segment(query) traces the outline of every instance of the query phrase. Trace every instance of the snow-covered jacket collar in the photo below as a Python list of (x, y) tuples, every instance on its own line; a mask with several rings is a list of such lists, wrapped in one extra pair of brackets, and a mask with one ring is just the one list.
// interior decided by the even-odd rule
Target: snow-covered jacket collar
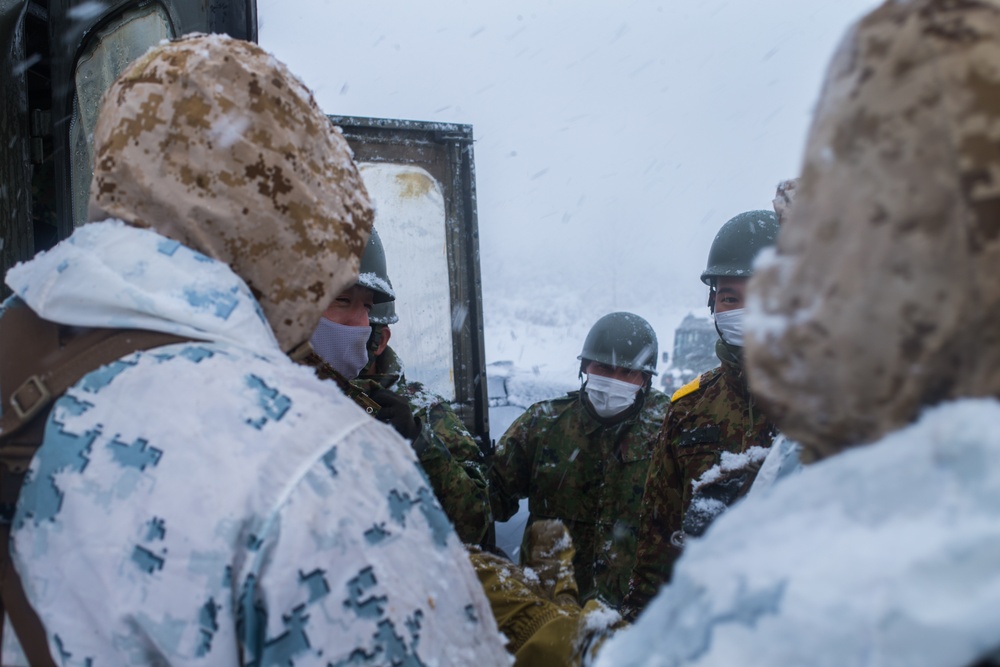
[(90, 220), (118, 218), (133, 226), (150, 228), (201, 253), (229, 264), (258, 300), (282, 348), (287, 351), (310, 337), (324, 309), (342, 290), (355, 282), (374, 214), (347, 143), (316, 104), (306, 87), (279, 62), (256, 45), (220, 35), (193, 35), (153, 48), (127, 68), (105, 94), (94, 134), (95, 168), (91, 187)]
[(262, 312), (246, 284), (224, 263), (212, 259), (151, 231), (128, 226), (119, 220), (86, 224), (52, 249), (10, 269), (5, 280), (15, 294), (42, 318), (63, 324), (78, 326), (146, 329), (196, 339), (232, 344), (266, 356), (280, 355), (281, 351)]
[(816, 457), (828, 456), (849, 445), (870, 442), (914, 420), (923, 407), (960, 397), (1000, 396), (1000, 172), (1000, 66), (1000, 2), (969, 3), (917, 0), (885, 3), (850, 31), (831, 63), (809, 136), (796, 197), (781, 228), (775, 255), (761, 260), (748, 288), (746, 362), (751, 387), (782, 431)]

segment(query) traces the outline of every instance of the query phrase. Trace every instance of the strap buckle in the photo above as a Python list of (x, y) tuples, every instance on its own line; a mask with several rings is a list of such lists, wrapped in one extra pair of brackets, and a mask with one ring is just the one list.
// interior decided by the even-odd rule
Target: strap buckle
[(41, 378), (37, 375), (32, 375), (11, 395), (10, 402), (20, 420), (27, 422), (49, 403), (52, 397), (50, 392)]

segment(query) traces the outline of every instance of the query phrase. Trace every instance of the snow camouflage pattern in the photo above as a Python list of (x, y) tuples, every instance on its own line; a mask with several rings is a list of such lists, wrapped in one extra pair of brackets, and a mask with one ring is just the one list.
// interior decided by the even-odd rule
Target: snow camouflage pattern
[(748, 289), (746, 359), (751, 386), (783, 431), (802, 444), (809, 459), (826, 457), (846, 446), (870, 442), (914, 419), (922, 407), (956, 397), (997, 395), (1000, 391), (1000, 207), (1000, 45), (1000, 5), (995, 0), (886, 2), (849, 32), (832, 61), (810, 131), (797, 195), (781, 230), (775, 254), (759, 268)]
[(995, 399), (963, 399), (927, 411), (919, 423), (901, 430), (870, 446), (858, 448), (806, 467), (761, 493), (754, 491), (718, 519), (703, 539), (690, 540), (676, 566), (672, 581), (631, 627), (611, 638), (598, 656), (597, 667), (765, 667), (806, 665), (813, 667), (988, 667), (996, 664), (983, 659), (1000, 648), (1000, 573), (996, 558), (1000, 542), (1000, 406)]
[[(90, 313), (98, 313), (102, 298), (108, 326), (135, 326), (129, 308), (176, 324), (177, 333), (194, 333), (207, 342), (174, 345), (131, 355), (89, 374), (57, 401), (18, 505), (12, 540), (14, 557), (29, 599), (47, 626), (52, 654), (64, 665), (358, 665), (509, 664), (484, 595), (464, 551), (405, 442), (388, 427), (373, 420), (330, 383), (288, 360), (277, 346), (246, 285), (223, 264), (147, 230), (110, 222), (87, 224), (58, 246), (9, 272), (8, 283), (31, 308), (56, 322), (81, 289), (90, 293)], [(7, 653), (3, 664), (21, 665)]]
[(256, 45), (219, 35), (194, 35), (155, 48), (129, 66), (105, 94), (94, 134), (95, 165), (89, 215), (91, 221), (115, 217), (139, 227), (153, 227), (157, 232), (230, 265), (251, 288), (286, 352), (310, 337), (323, 310), (340, 291), (354, 282), (373, 221), (372, 208), (346, 142), (321, 112), (306, 87), (279, 62)]
[[(387, 347), (377, 359), (374, 374), (363, 376), (351, 382), (352, 387), (368, 395), (381, 388), (389, 389), (408, 401), (412, 414), (421, 422), (421, 433), (413, 447), (435, 493), (461, 540), (469, 544), (477, 544), (482, 541), (492, 520), (486, 480), (486, 467), (480, 449), (460, 418), (445, 399), (428, 391), (418, 382), (408, 382), (402, 374), (402, 366), (393, 350)], [(329, 366), (316, 355), (312, 362), (321, 378), (328, 377)]]
[[(642, 501), (635, 566), (624, 605), (626, 616), (633, 617), (645, 607), (664, 583), (670, 581), (674, 562), (682, 550), (671, 541), (674, 533), (680, 531), (693, 498), (692, 483), (721, 462), (724, 453), (742, 453), (754, 447), (769, 448), (776, 434), (775, 428), (756, 405), (748, 390), (742, 367), (733, 360), (724, 360), (720, 366), (702, 375), (699, 389), (673, 401), (656, 440)], [(719, 490), (728, 481), (728, 477), (720, 481)], [(702, 494), (712, 495), (704, 488)]]
[(518, 511), (518, 498), (529, 498), (529, 524), (539, 519), (559, 519), (567, 526), (576, 549), (574, 567), (582, 601), (598, 597), (616, 608), (622, 602), (634, 562), (640, 505), (655, 437), (667, 413), (670, 398), (653, 388), (646, 396), (640, 410), (618, 423), (606, 425), (590, 414), (579, 392), (572, 392), (563, 398), (535, 403), (513, 423), (499, 441), (490, 475), (492, 508), (497, 520), (507, 520)]
[(433, 489), (461, 539), (468, 544), (481, 544), (493, 521), (487, 481), (487, 467), (481, 449), (457, 413), (444, 398), (427, 390), (422, 383), (405, 379), (402, 362), (389, 346), (377, 359), (371, 375), (359, 377), (355, 384), (363, 389), (388, 388), (408, 401), (413, 415), (420, 420), (422, 432), (414, 446), (421, 465), (427, 474)]

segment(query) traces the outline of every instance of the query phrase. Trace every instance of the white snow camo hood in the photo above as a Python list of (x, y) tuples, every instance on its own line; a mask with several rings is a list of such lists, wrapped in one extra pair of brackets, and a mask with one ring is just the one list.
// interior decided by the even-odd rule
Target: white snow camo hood
[(94, 134), (95, 168), (91, 187), (89, 219), (119, 218), (132, 226), (150, 228), (199, 252), (228, 264), (247, 284), (259, 303), (282, 349), (288, 351), (309, 338), (326, 306), (338, 293), (356, 281), (359, 264), (373, 221), (373, 210), (346, 141), (323, 114), (304, 85), (279, 62), (256, 45), (220, 35), (193, 35), (155, 47), (128, 67), (106, 92)]
[(850, 30), (831, 63), (808, 138), (801, 179), (773, 255), (761, 262), (749, 286), (746, 361), (751, 388), (783, 432), (803, 445), (809, 458), (823, 458), (853, 444), (868, 443), (913, 421), (924, 407), (960, 397), (1000, 396), (1000, 170), (1000, 4), (995, 0), (960, 2), (921, 0), (885, 3)]

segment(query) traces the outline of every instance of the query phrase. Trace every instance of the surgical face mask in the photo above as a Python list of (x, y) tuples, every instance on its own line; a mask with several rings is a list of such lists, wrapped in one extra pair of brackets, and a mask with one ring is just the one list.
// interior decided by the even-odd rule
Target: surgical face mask
[(585, 387), (586, 394), (596, 413), (603, 418), (611, 418), (630, 408), (635, 402), (637, 394), (641, 387), (637, 385), (594, 374), (589, 374)]
[(370, 326), (349, 326), (336, 323), (322, 318), (309, 342), (317, 354), (334, 369), (350, 380), (355, 379), (368, 362), (367, 342), (371, 333)]
[(739, 347), (743, 347), (743, 331), (744, 309), (739, 309), (723, 312), (716, 312), (714, 316), (716, 325), (724, 341), (731, 346)]

